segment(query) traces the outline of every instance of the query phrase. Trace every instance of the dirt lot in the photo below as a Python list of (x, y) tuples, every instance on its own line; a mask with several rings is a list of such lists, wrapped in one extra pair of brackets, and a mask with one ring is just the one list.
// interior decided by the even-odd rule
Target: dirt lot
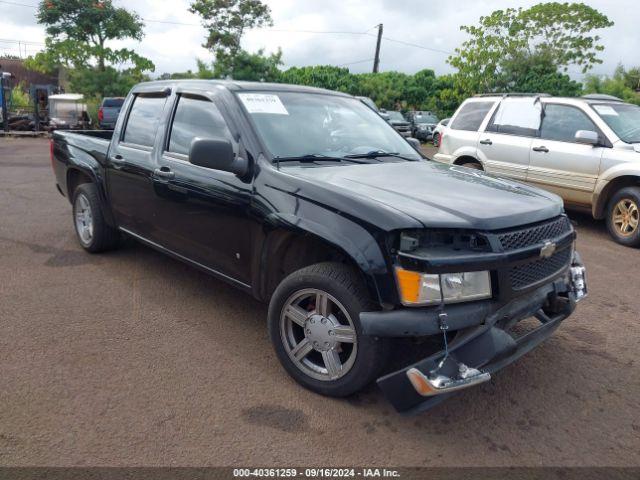
[(640, 252), (613, 244), (601, 224), (578, 215), (579, 249), (588, 267), (590, 296), (549, 341), (497, 375), (490, 383), (462, 394), (420, 417), (398, 417), (374, 387), (350, 400), (330, 400), (301, 389), (280, 367), (270, 346), (265, 326), (266, 308), (235, 289), (138, 244), (102, 256), (83, 253), (74, 236), (69, 203), (55, 190), (49, 163), (47, 141), (30, 139), (0, 139), (0, 465), (180, 465), (333, 466), (346, 465), (441, 466), (640, 465), (640, 367), (637, 356), (640, 333)]

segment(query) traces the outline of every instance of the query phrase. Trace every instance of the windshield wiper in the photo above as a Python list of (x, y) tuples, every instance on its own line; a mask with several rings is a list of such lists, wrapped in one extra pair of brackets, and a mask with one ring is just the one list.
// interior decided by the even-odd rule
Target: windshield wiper
[(324, 155), (320, 154), (305, 154), (305, 155), (285, 157), (275, 157), (271, 162), (278, 165), (282, 162), (293, 162), (310, 163), (318, 161), (339, 162), (347, 161), (353, 163), (357, 163), (361, 164), (367, 162), (359, 162), (350, 158), (329, 156)]
[(399, 158), (408, 161), (416, 161), (416, 159), (409, 158), (402, 155), (397, 152), (386, 152), (378, 150), (379, 151), (371, 151), (367, 153), (359, 154), (353, 154), (345, 155), (345, 158), (365, 158), (376, 159), (380, 157), (390, 157)]

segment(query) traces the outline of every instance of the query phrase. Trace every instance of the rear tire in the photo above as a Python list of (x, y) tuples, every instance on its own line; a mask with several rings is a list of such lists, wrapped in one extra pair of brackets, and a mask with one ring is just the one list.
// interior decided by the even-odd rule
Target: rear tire
[(612, 196), (608, 203), (606, 220), (608, 229), (610, 234), (616, 242), (626, 246), (637, 248), (640, 247), (640, 187), (627, 187), (621, 189)]
[(105, 221), (96, 186), (92, 183), (86, 183), (78, 186), (74, 192), (73, 197), (73, 213), (74, 225), (77, 236), (81, 246), (87, 251), (91, 253), (98, 253), (116, 248), (120, 242), (120, 234), (116, 229), (108, 225)]
[(286, 277), (275, 290), (269, 305), (268, 325), (272, 344), (283, 367), (301, 385), (322, 395), (341, 397), (350, 395), (360, 390), (378, 376), (387, 359), (387, 341), (362, 335), (359, 319), (360, 312), (370, 310), (373, 306), (359, 277), (353, 269), (340, 263), (327, 262), (313, 265), (299, 270)]

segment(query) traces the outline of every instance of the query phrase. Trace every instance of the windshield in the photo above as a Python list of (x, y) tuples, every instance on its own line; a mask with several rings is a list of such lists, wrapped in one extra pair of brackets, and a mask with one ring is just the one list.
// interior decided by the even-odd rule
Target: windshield
[(401, 112), (395, 111), (388, 111), (387, 113), (391, 121), (406, 121), (404, 117)]
[(124, 102), (124, 98), (105, 98), (103, 101), (103, 107), (109, 108), (113, 108), (122, 107), (122, 106)]
[(640, 143), (640, 107), (635, 105), (620, 103), (609, 103), (605, 104), (597, 104), (593, 105), (594, 109), (603, 120), (616, 134), (621, 140), (627, 143)]
[(420, 113), (415, 115), (415, 122), (418, 123), (422, 123), (437, 124), (439, 120), (438, 119), (437, 117), (432, 114), (426, 113)]
[[(372, 152), (386, 152), (393, 153), (416, 160), (421, 158), (409, 143), (404, 139), (384, 120), (375, 112), (355, 98), (330, 95), (292, 92), (277, 92), (275, 93), (239, 93), (238, 97), (252, 118), (259, 134), (271, 154), (276, 158), (282, 158), (308, 156), (319, 156), (343, 158), (347, 155), (360, 155)], [(393, 157), (378, 157), (375, 161), (399, 161)]]

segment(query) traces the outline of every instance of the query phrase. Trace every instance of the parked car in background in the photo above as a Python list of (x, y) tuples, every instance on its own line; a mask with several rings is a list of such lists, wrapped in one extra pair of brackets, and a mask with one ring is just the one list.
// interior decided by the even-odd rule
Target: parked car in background
[(563, 199), (567, 208), (587, 211), (596, 219), (604, 219), (611, 235), (617, 242), (627, 246), (640, 247), (640, 107), (606, 95), (588, 95), (581, 98), (563, 98), (540, 95), (511, 95), (477, 96), (465, 101), (453, 116), (435, 159), (440, 162), (480, 169), (496, 175), (533, 184), (560, 195)]
[(100, 129), (114, 129), (116, 122), (124, 101), (124, 97), (104, 97), (98, 110), (98, 121)]
[[(73, 222), (80, 245), (92, 254), (118, 247), (124, 234), (227, 282), (269, 304), (267, 322), (274, 350), (284, 369), (300, 384), (320, 394), (340, 397), (356, 393), (374, 379), (397, 410), (415, 413), (436, 405), (452, 393), (489, 380), (493, 374), (547, 339), (585, 296), (584, 269), (575, 250), (575, 232), (557, 196), (539, 189), (497, 180), (481, 173), (428, 161), (371, 109), (349, 95), (309, 87), (253, 82), (180, 80), (144, 83), (132, 88), (113, 131), (55, 132), (52, 139), (51, 158), (57, 189), (71, 201)], [(432, 353), (393, 372), (387, 354), (397, 338), (436, 341)], [(534, 331), (513, 329), (518, 322), (535, 315), (539, 322)], [(550, 372), (564, 367), (540, 356)]]
[(379, 109), (378, 107), (372, 99), (368, 97), (364, 96), (358, 96), (354, 97), (356, 98), (380, 115), (382, 118), (388, 121), (389, 120), (389, 116), (386, 111), (387, 110)]
[(389, 117), (389, 122), (402, 136), (407, 137), (411, 136), (411, 123), (408, 121), (406, 119), (400, 111), (388, 111), (386, 112)]
[(432, 138), (433, 145), (437, 147), (439, 146), (442, 135), (446, 128), (451, 118), (447, 118), (440, 121), (436, 126), (433, 131)]
[(91, 121), (87, 111), (87, 107), (82, 94), (68, 93), (61, 94), (49, 95), (48, 102), (49, 127), (51, 130), (62, 129), (86, 129), (90, 127)]
[(407, 118), (410, 121), (411, 125), (412, 136), (422, 141), (428, 141), (432, 139), (434, 129), (439, 121), (436, 115), (429, 111), (414, 111), (408, 113)]

